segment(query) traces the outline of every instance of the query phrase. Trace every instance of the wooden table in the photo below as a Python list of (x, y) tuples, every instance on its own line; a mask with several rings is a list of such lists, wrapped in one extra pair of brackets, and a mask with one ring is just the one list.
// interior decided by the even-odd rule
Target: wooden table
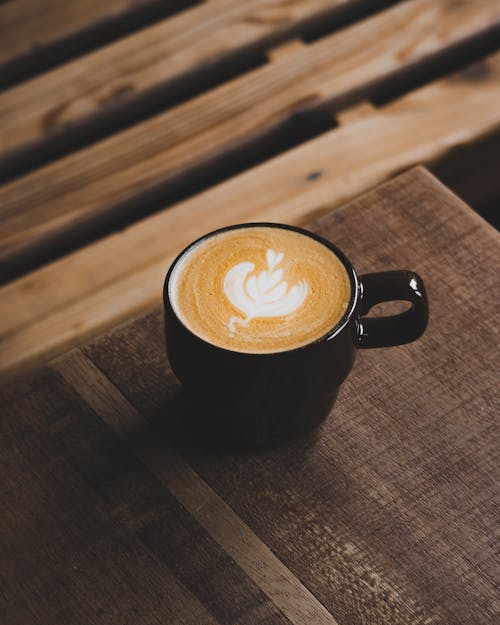
[(194, 434), (183, 429), (184, 397), (166, 362), (160, 309), (122, 325), (2, 390), (1, 570), (0, 613), (4, 625), (176, 624), (401, 625), (491, 625), (498, 614), (498, 563), (495, 559), (495, 500), (498, 496), (499, 329), (495, 319), (499, 306), (500, 239), (498, 233), (421, 168), (399, 176), (311, 225), (346, 251), (360, 272), (405, 267), (419, 271), (427, 283), (431, 312), (428, 330), (420, 341), (406, 346), (362, 352), (344, 386), (336, 407), (319, 432), (272, 451), (244, 452), (204, 448)]
[(165, 266), (189, 241), (214, 228), (243, 221), (275, 220), (301, 225), (416, 164), (426, 164), (476, 208), (491, 207), (500, 195), (500, 179), (495, 166), (500, 158), (500, 2), (496, 0), (124, 0), (14, 0), (0, 3), (0, 181), (0, 373), (1, 377), (30, 368), (159, 303)]

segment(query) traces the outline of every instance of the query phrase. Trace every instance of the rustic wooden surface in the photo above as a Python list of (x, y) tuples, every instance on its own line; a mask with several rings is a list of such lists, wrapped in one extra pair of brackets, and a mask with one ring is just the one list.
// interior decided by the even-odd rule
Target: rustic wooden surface
[[(500, 55), (496, 54), (480, 65), (423, 87), (380, 109), (373, 109), (366, 105), (340, 116), (340, 127), (222, 184), (173, 206), (8, 284), (0, 290), (5, 313), (0, 319), (1, 372), (14, 371), (41, 361), (159, 301), (165, 268), (182, 247), (205, 232), (227, 224), (245, 221), (270, 220), (301, 224), (324, 212), (407, 167), (441, 157), (454, 145), (467, 143), (482, 133), (500, 127)], [(44, 223), (34, 226), (44, 211), (39, 196), (31, 215), (33, 230), (46, 228)], [(13, 214), (4, 225), (24, 218)], [(47, 210), (55, 211), (56, 201)], [(114, 185), (107, 178), (102, 183)], [(63, 196), (59, 205), (65, 208)], [(23, 192), (32, 193), (29, 186)], [(81, 206), (74, 205), (77, 214)]]
[(161, 311), (134, 320), (2, 390), (2, 493), (0, 614), (5, 625), (24, 623), (211, 624), (256, 624), (491, 625), (498, 614), (498, 570), (494, 555), (495, 499), (498, 495), (498, 411), (499, 329), (493, 321), (499, 306), (500, 237), (498, 233), (422, 169), (405, 174), (324, 217), (312, 227), (344, 249), (360, 272), (408, 266), (425, 277), (431, 308), (430, 324), (423, 338), (410, 346), (361, 352), (335, 409), (318, 433), (273, 451), (239, 452), (204, 448), (182, 425), (186, 411), (183, 395), (165, 360)]
[[(419, 66), (435, 62), (450, 49), (468, 45), (471, 39), (500, 26), (500, 6), (497, 0), (485, 0), (455, 4), (445, 0), (411, 0), (404, 2), (309, 45), (273, 59), (268, 65), (226, 83), (99, 142), (0, 187), (0, 217), (3, 225), (0, 240), (0, 262), (7, 264), (31, 263), (53, 250), (105, 226), (118, 225), (133, 215), (140, 218), (147, 203), (160, 202), (173, 187), (190, 185), (195, 177), (210, 176), (210, 168), (226, 168), (243, 151), (266, 137), (271, 146), (276, 140), (276, 134), (293, 132), (293, 121), (326, 106), (334, 112), (363, 97), (375, 95), (383, 86)], [(38, 79), (51, 98), (67, 104), (55, 116), (46, 112), (30, 83), (3, 95), (8, 122), (3, 125), (2, 142), (6, 150), (14, 149), (18, 141), (30, 143), (36, 134), (47, 135), (44, 120), (48, 113), (55, 125), (72, 122), (72, 98), (68, 98), (52, 83), (49, 75)], [(493, 92), (478, 95), (475, 88), (459, 104), (469, 112), (470, 121), (462, 122), (468, 140), (476, 138), (500, 122), (495, 92), (498, 87), (498, 73), (477, 82), (479, 87)], [(87, 59), (81, 59), (82, 69), (77, 75), (80, 88), (87, 89), (87, 82), (80, 74), (86, 69), (92, 75)], [(74, 101), (77, 116), (95, 96), (86, 92), (83, 105), (77, 96)], [(440, 144), (443, 129), (437, 124), (436, 146)], [(418, 146), (419, 131), (406, 137)], [(31, 112), (23, 110), (25, 106), (33, 107)]]
[[(133, 104), (134, 112), (138, 107), (140, 98), (149, 102), (162, 90), (162, 99), (167, 102), (173, 91), (188, 83), (202, 82), (205, 73), (220, 63), (248, 55), (254, 50), (267, 46), (315, 21), (343, 13), (351, 4), (360, 7), (360, 3), (349, 0), (252, 0), (212, 0), (151, 25), (117, 41), (78, 58), (0, 95), (0, 114), (6, 122), (3, 137), (2, 152), (14, 153), (26, 145), (31, 152), (34, 144), (42, 144), (61, 131), (85, 124), (88, 117), (94, 126), (100, 115), (110, 114), (115, 119), (118, 108)], [(102, 127), (111, 125), (108, 118)], [(53, 22), (53, 16), (47, 15), (46, 19)], [(88, 11), (88, 7), (80, 7), (80, 11)], [(84, 132), (89, 132), (88, 123)]]
[[(16, 0), (0, 3), (0, 84), (9, 83), (25, 76), (27, 70), (38, 70), (61, 61), (67, 60), (68, 54), (103, 42), (112, 37), (125, 33), (155, 17), (165, 14), (165, 3), (160, 0), (80, 0)], [(175, 5), (179, 6), (182, 2), (171, 0), (168, 4), (171, 8)]]

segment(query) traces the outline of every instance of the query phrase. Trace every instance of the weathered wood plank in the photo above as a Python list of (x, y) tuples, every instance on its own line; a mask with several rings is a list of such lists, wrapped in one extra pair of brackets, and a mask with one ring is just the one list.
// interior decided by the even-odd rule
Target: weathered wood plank
[(166, 457), (164, 443), (156, 446), (150, 436), (151, 431), (147, 422), (126, 398), (80, 349), (76, 349), (53, 366), (86, 403), (90, 407), (127, 442), (132, 438), (135, 442), (133, 451), (159, 479), (193, 517), (234, 560), (287, 618), (294, 625), (313, 623), (317, 625), (339, 625), (324, 607), (274, 555), (225, 503), (185, 462), (181, 455), (170, 448)]
[[(490, 625), (498, 612), (498, 571), (494, 540), (498, 494), (498, 427), (500, 355), (498, 351), (499, 329), (493, 321), (499, 307), (500, 235), (422, 170), (408, 173), (345, 206), (314, 225), (313, 229), (342, 247), (361, 273), (403, 265), (421, 272), (426, 282), (432, 312), (427, 332), (418, 342), (402, 347), (361, 353), (332, 414), (318, 434), (273, 451), (245, 454), (222, 450), (203, 451), (192, 445), (186, 431), (181, 453), (191, 466), (177, 465), (177, 478), (171, 480), (171, 491), (182, 500), (185, 484), (198, 480), (200, 489), (207, 483), (340, 622), (376, 625)], [(91, 379), (94, 368), (113, 388), (104, 394), (112, 399), (118, 388), (152, 426), (145, 440), (154, 451), (139, 454), (144, 464), (159, 477), (172, 475), (170, 456), (162, 452), (172, 445), (171, 425), (183, 412), (182, 394), (166, 363), (160, 311), (116, 330), (83, 349), (94, 364), (75, 370), (71, 358), (58, 362), (59, 371), (68, 363), (72, 385), (103, 420), (119, 431), (116, 421), (126, 408), (102, 409), (102, 398), (94, 399)], [(225, 506), (201, 506), (209, 523), (220, 530), (218, 542), (231, 541), (231, 530), (225, 530)], [(137, 436), (124, 434), (131, 447), (137, 450)]]
[[(431, 319), (426, 335), (417, 343), (402, 348), (361, 354), (337, 407), (316, 440), (301, 441), (274, 452), (253, 454), (187, 452), (191, 464), (308, 585), (340, 621), (405, 624), (426, 623), (489, 624), (494, 618), (496, 603), (493, 533), (495, 482), (495, 407), (499, 400), (493, 364), (498, 361), (498, 329), (490, 323), (498, 302), (498, 288), (492, 301), (492, 288), (498, 281), (500, 235), (423, 172), (411, 172), (330, 215), (313, 228), (345, 249), (360, 271), (374, 271), (391, 263), (414, 267), (425, 276), (431, 304)], [(85, 352), (151, 422), (175, 418), (176, 406), (164, 398), (176, 393), (176, 385), (165, 369), (161, 314), (154, 314), (98, 340)], [(137, 374), (147, 362), (147, 375)]]
[[(122, 114), (124, 119), (136, 115), (139, 109), (149, 110), (153, 101), (164, 103), (174, 94), (205, 80), (207, 74), (219, 65), (277, 41), (300, 30), (305, 25), (328, 16), (359, 10), (363, 4), (356, 0), (211, 0), (153, 25), (63, 65), (0, 95), (0, 117), (3, 121), (0, 137), (0, 172), (11, 154), (20, 162), (31, 161), (35, 147), (41, 154), (47, 144), (57, 153), (58, 143), (67, 147), (73, 133), (76, 142), (91, 131), (96, 137)], [(64, 3), (52, 1), (56, 4), (83, 8), (84, 2)], [(50, 11), (45, 18), (50, 23), (56, 20)], [(116, 0), (108, 0), (107, 4), (124, 4)], [(9, 36), (15, 37), (16, 29), (14, 25)], [(66, 25), (64, 12), (61, 17), (61, 25)], [(34, 30), (40, 36), (41, 25)], [(61, 137), (68, 139), (61, 143)]]
[[(119, 223), (124, 217), (141, 213), (145, 200), (160, 199), (171, 186), (191, 180), (193, 175), (226, 159), (230, 163), (233, 152), (286, 125), (295, 115), (327, 105), (337, 111), (350, 102), (375, 92), (379, 86), (400, 73), (470, 40), (473, 36), (486, 31), (500, 20), (500, 9), (497, 1), (451, 3), (447, 0), (410, 0), (294, 53), (277, 59), (271, 64), (189, 101), (149, 120), (14, 181), (0, 189), (0, 216), (3, 226), (0, 241), (0, 261), (16, 265), (26, 257), (34, 259), (52, 249), (104, 224)], [(492, 102), (474, 100), (478, 120), (488, 119)]]
[(285, 56), (299, 52), (303, 52), (305, 48), (306, 44), (302, 40), (298, 38), (294, 38), (272, 48), (267, 51), (267, 55), (270, 60), (273, 61), (277, 60)]
[(67, 59), (67, 55), (96, 45), (133, 29), (158, 16), (165, 15), (192, 3), (173, 0), (167, 4), (159, 0), (137, 0), (133, 2), (126, 0), (48, 0), (15, 0), (17, 1), (0, 4), (0, 84), (5, 85), (28, 74)]
[[(0, 609), (4, 625), (69, 623), (77, 625), (293, 625), (175, 497), (116, 437), (93, 412), (94, 407), (83, 403), (61, 376), (47, 370), (14, 389), (3, 389), (0, 458), (2, 469), (2, 522), (0, 526), (1, 580)], [(94, 393), (102, 392), (100, 406), (115, 405), (106, 390), (94, 384)]]
[(182, 247), (205, 232), (230, 223), (264, 220), (303, 223), (356, 195), (405, 168), (418, 163), (437, 159), (455, 145), (464, 143), (500, 125), (500, 111), (497, 105), (500, 95), (500, 54), (496, 54), (474, 71), (470, 69), (425, 87), (369, 115), (364, 116), (323, 136), (256, 168), (53, 263), (7, 285), (0, 290), (3, 310), (0, 321), (1, 372), (5, 373), (46, 359), (160, 300), (163, 277), (170, 262)]

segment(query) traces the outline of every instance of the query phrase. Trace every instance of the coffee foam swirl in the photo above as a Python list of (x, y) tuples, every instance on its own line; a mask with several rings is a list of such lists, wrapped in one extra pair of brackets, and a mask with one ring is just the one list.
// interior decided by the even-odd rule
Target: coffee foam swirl
[(308, 286), (306, 280), (301, 280), (289, 290), (287, 281), (283, 279), (283, 269), (275, 269), (281, 262), (284, 256), (283, 252), (277, 253), (271, 249), (267, 249), (266, 256), (268, 268), (257, 275), (247, 276), (256, 269), (254, 263), (248, 262), (242, 262), (231, 268), (227, 273), (224, 280), (224, 292), (231, 303), (244, 314), (244, 318), (236, 316), (231, 317), (228, 324), (231, 337), (235, 335), (237, 323), (246, 326), (254, 318), (260, 318), (279, 317), (289, 315), (301, 306), (307, 296)]
[(269, 226), (250, 226), (216, 234), (203, 240), (190, 249), (176, 264), (171, 274), (168, 287), (169, 296), (176, 314), (191, 331), (212, 344), (236, 351), (255, 353), (267, 353), (288, 350), (307, 344), (324, 335), (336, 325), (343, 315), (350, 299), (351, 290), (349, 277), (343, 264), (331, 250), (314, 239), (292, 230)]

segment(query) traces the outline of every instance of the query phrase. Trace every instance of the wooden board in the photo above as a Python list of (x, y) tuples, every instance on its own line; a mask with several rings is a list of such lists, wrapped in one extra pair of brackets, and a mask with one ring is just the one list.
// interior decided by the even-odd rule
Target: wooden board
[(493, 321), (499, 305), (500, 235), (424, 171), (411, 171), (328, 215), (312, 228), (344, 248), (360, 272), (407, 266), (420, 272), (426, 281), (431, 309), (429, 328), (420, 341), (403, 347), (361, 352), (334, 411), (317, 435), (296, 441), (276, 450), (252, 453), (202, 449), (175, 425), (185, 410), (184, 398), (165, 360), (160, 311), (123, 326), (3, 390), (2, 445), (2, 591), (0, 606), (5, 624), (34, 621), (38, 623), (129, 623), (326, 624), (369, 623), (375, 625), (491, 625), (498, 610), (494, 539), (498, 430), (495, 420), (500, 404), (495, 367), (499, 370), (498, 327)]
[(139, 27), (156, 16), (165, 15), (168, 10), (178, 9), (183, 4), (177, 0), (170, 1), (167, 8), (161, 0), (88, 0), (18, 0), (0, 4), (0, 84), (4, 85), (24, 77), (28, 74), (67, 59), (69, 55), (98, 45), (106, 40)]
[(300, 224), (354, 196), (407, 167), (440, 157), (455, 145), (467, 142), (498, 125), (500, 113), (497, 103), (500, 97), (500, 55), (495, 55), (484, 64), (420, 89), (381, 109), (355, 116), (350, 123), (252, 170), (53, 263), (3, 287), (0, 292), (4, 313), (0, 316), (1, 358), (0, 366), (3, 373), (30, 366), (62, 351), (103, 329), (159, 301), (164, 274), (173, 257), (190, 241), (208, 231), (227, 224), (248, 221), (268, 220)]
[[(23, 152), (28, 159), (37, 145), (43, 152), (44, 144), (78, 130), (81, 138), (91, 132), (102, 132), (116, 120), (118, 112), (122, 110), (123, 120), (135, 116), (140, 108), (150, 109), (153, 101), (166, 105), (173, 95), (194, 88), (212, 74), (217, 66), (238, 60), (320, 20), (360, 9), (360, 3), (352, 0), (296, 0), (285, 2), (281, 0), (211, 0), (163, 20), (63, 65), (0, 95), (0, 116), (4, 121), (1, 155)], [(52, 25), (55, 16), (47, 14), (46, 18)], [(52, 141), (53, 152), (58, 147)]]
[[(4, 625), (66, 623), (92, 625), (184, 624), (267, 623), (289, 625), (289, 621), (184, 507), (115, 437), (89, 407), (84, 407), (72, 391), (53, 374), (45, 371), (32, 386), (28, 383), (3, 397), (5, 402), (2, 417), (2, 520), (0, 534), (2, 592), (0, 602)], [(36, 410), (29, 410), (29, 402), (36, 402)]]
[[(118, 225), (132, 216), (140, 216), (146, 203), (158, 201), (176, 185), (186, 185), (202, 173), (227, 166), (241, 150), (267, 137), (270, 144), (274, 133), (287, 130), (294, 120), (326, 105), (332, 110), (342, 109), (350, 102), (371, 94), (403, 72), (408, 72), (455, 47), (467, 44), (471, 38), (487, 31), (500, 20), (499, 2), (487, 0), (457, 6), (446, 1), (411, 0), (327, 37), (305, 48), (274, 59), (270, 65), (254, 71), (120, 133), (5, 185), (0, 190), (0, 215), (3, 225), (0, 241), (0, 260), (6, 263), (21, 260), (28, 254), (31, 263), (45, 253), (105, 226)], [(487, 132), (493, 103), (485, 98), (479, 102), (473, 92), (474, 105), (470, 110)], [(16, 118), (27, 129), (26, 120), (14, 106)], [(4, 134), (7, 147), (12, 126), (7, 125)]]

